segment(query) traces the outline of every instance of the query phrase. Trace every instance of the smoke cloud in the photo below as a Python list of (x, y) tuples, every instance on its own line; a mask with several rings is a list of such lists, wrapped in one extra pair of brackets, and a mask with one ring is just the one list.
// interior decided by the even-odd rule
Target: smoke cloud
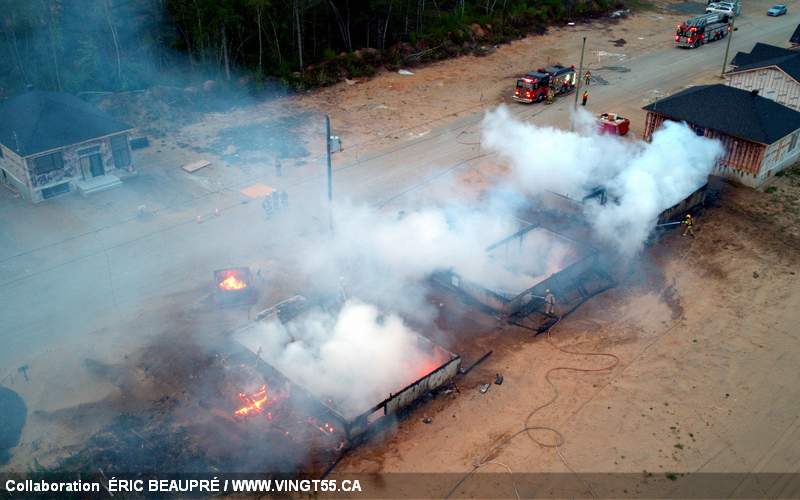
[(356, 415), (365, 411), (378, 402), (420, 378), (447, 361), (446, 352), (421, 339), (398, 315), (384, 314), (375, 306), (351, 298), (336, 315), (316, 308), (296, 320), (284, 324), (276, 319), (261, 325), (243, 341), (252, 348), (262, 352), (262, 357), (293, 380), (324, 400), (331, 399), (345, 415)]
[(548, 190), (580, 200), (598, 186), (608, 189), (610, 202), (604, 205), (590, 201), (584, 205), (585, 214), (599, 238), (613, 245), (624, 255), (631, 256), (640, 250), (655, 224), (659, 214), (682, 200), (704, 184), (724, 149), (719, 142), (698, 136), (685, 124), (668, 122), (654, 134), (650, 143), (598, 134), (588, 113), (580, 111), (578, 117), (578, 133), (523, 122), (513, 117), (504, 106), (486, 114), (483, 125), (483, 142), (511, 164), (514, 179), (527, 194), (538, 194)]

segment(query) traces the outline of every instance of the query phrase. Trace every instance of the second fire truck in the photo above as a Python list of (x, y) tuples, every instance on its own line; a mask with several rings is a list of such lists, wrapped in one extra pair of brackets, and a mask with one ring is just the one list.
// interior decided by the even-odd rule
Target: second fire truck
[(712, 41), (721, 39), (728, 35), (730, 28), (729, 19), (727, 15), (718, 13), (710, 13), (689, 19), (678, 25), (675, 37), (675, 42), (677, 46), (691, 48), (696, 48), (704, 44)]
[(517, 80), (513, 96), (513, 99), (519, 102), (529, 103), (538, 102), (546, 100), (550, 90), (552, 90), (554, 95), (566, 94), (575, 89), (577, 75), (574, 66), (567, 67), (557, 64), (530, 72)]

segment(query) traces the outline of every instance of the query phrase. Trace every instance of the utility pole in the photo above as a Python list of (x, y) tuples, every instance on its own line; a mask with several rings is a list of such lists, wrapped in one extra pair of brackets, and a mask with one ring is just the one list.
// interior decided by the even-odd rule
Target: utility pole
[(581, 83), (583, 80), (583, 73), (582, 69), (583, 67), (584, 57), (586, 42), (586, 37), (583, 37), (581, 53), (578, 72), (577, 77), (576, 90), (574, 102), (574, 108), (571, 120), (571, 125), (570, 130), (574, 132), (575, 119), (575, 115), (577, 111), (578, 103), (579, 96), (581, 88)]
[(733, 16), (731, 21), (730, 28), (730, 32), (728, 38), (724, 57), (720, 77), (724, 79), (724, 74), (726, 69), (729, 53), (729, 51), (734, 32), (735, 16)]
[(333, 228), (332, 210), (333, 196), (332, 171), (331, 131), (330, 120), (329, 114), (325, 114), (325, 124), (326, 134), (325, 138), (326, 144), (327, 172), (327, 191), (329, 215), (329, 224), (331, 231)]

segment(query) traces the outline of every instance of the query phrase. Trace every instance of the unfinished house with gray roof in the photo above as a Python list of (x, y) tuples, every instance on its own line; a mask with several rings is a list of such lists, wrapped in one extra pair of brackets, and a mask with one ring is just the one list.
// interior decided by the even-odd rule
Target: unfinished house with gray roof
[(720, 84), (694, 86), (645, 106), (647, 113), (644, 137), (648, 142), (666, 120), (688, 123), (697, 135), (719, 140), (725, 149), (723, 157), (719, 159), (712, 173), (718, 176), (735, 180), (752, 187), (758, 187), (770, 177), (800, 160), (800, 112), (759, 95), (759, 90), (748, 91)]
[(757, 90), (761, 96), (772, 100), (800, 112), (800, 52), (757, 42), (750, 53), (738, 52), (731, 62), (734, 69), (725, 73), (726, 83), (733, 87), (748, 91)]
[(132, 127), (100, 111), (78, 98), (66, 93), (31, 91), (0, 103), (0, 182), (10, 187), (28, 200), (36, 202), (74, 191), (86, 194), (110, 188), (122, 184), (116, 173), (133, 170), (128, 136)]

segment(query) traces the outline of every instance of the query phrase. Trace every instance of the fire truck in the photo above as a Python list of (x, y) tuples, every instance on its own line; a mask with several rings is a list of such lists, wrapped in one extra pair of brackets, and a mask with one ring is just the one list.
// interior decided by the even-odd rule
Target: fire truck
[(692, 18), (678, 25), (675, 40), (676, 45), (680, 47), (696, 48), (706, 43), (724, 38), (728, 34), (731, 29), (728, 16), (720, 13), (710, 13)]
[(519, 102), (530, 103), (543, 101), (547, 98), (548, 92), (551, 89), (555, 95), (559, 95), (568, 93), (575, 89), (577, 76), (574, 66), (565, 67), (559, 64), (546, 67), (528, 73), (521, 78), (517, 80), (513, 96), (513, 99)]

